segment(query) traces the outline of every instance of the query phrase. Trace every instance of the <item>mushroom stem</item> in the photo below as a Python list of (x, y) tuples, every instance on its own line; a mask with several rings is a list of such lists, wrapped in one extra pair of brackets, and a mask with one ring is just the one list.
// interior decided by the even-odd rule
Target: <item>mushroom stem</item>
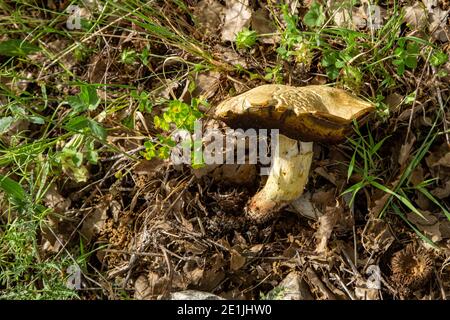
[(252, 219), (262, 222), (270, 218), (275, 213), (301, 195), (308, 180), (308, 176), (313, 156), (312, 142), (303, 142), (291, 139), (285, 136), (280, 134), (278, 138), (272, 164), (266, 184), (250, 201), (247, 207), (247, 212)]

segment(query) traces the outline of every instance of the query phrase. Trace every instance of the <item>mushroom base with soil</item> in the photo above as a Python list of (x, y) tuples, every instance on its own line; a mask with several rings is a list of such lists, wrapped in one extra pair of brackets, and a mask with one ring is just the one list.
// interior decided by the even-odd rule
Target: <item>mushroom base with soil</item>
[(308, 180), (308, 176), (313, 156), (312, 142), (303, 142), (291, 139), (283, 135), (279, 135), (276, 149), (273, 157), (273, 161), (266, 184), (250, 201), (247, 207), (247, 212), (252, 219), (262, 222), (268, 219), (278, 212), (285, 206), (290, 203), (301, 195)]

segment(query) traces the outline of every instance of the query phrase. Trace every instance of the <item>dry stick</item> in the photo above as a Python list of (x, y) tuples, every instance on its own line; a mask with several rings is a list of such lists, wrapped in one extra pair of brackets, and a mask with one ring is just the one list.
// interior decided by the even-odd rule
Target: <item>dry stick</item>
[(337, 273), (331, 273), (331, 275), (335, 277), (338, 281), (341, 286), (350, 298), (352, 300), (356, 300), (356, 299), (345, 284), (341, 278)]
[[(126, 160), (127, 160), (125, 156), (124, 157), (120, 157), (111, 167), (107, 172), (104, 177), (87, 185), (78, 191), (80, 193), (94, 185), (99, 184), (99, 187), (101, 187), (106, 180), (107, 179), (113, 176), (114, 176), (115, 173), (112, 173), (115, 167), (119, 165), (122, 162)], [(88, 203), (87, 201), (84, 203)]]
[[(194, 174), (189, 180), (186, 185), (169, 207), (166, 212), (169, 212), (175, 205), (178, 201), (183, 195), (194, 180), (195, 178)], [(174, 188), (174, 189), (164, 200), (164, 201), (168, 200), (179, 188), (178, 186)], [(181, 183), (180, 184), (181, 186)]]
[(104, 161), (111, 161), (116, 160), (127, 157), (127, 155), (131, 155), (137, 152), (145, 149), (145, 147), (144, 146), (140, 146), (140, 147), (127, 151), (122, 154), (123, 153), (107, 158), (101, 160)]
[(345, 250), (341, 250), (342, 253), (346, 259), (352, 270), (354, 274), (362, 278), (363, 278), (362, 276), (357, 269), (355, 265)]
[(306, 270), (306, 275), (312, 284), (319, 288), (320, 291), (326, 296), (328, 300), (336, 300), (336, 297), (332, 291), (327, 287), (326, 286), (318, 276), (316, 272), (310, 267), (309, 266)]
[(447, 296), (441, 279), (438, 274), (436, 268), (434, 268), (434, 270), (435, 276), (439, 285), (442, 297), (443, 300), (447, 300)]
[(157, 257), (161, 257), (164, 256), (160, 253), (145, 252), (133, 251), (124, 250), (114, 249), (103, 249), (103, 251), (108, 252), (133, 255), (132, 254), (143, 256)]
[[(173, 277), (173, 271), (171, 262), (168, 256), (168, 251), (164, 246), (160, 245), (160, 249), (163, 253), (165, 261), (166, 261), (168, 272), (168, 276), (171, 284)], [(166, 294), (169, 290), (168, 286), (169, 284), (168, 282), (165, 287), (165, 292)]]
[[(342, 250), (342, 252), (351, 267), (353, 272), (357, 275), (363, 279), (364, 279), (357, 269), (353, 263), (350, 258), (344, 250)], [(397, 292), (381, 275), (380, 277), (380, 281), (394, 294), (398, 293)], [(380, 293), (381, 295), (381, 290)]]
[(384, 276), (380, 276), (380, 280), (393, 294), (397, 294), (399, 292), (395, 290), (383, 277)]
[[(255, 289), (265, 282), (272, 274), (272, 272), (271, 271), (268, 275), (255, 285), (249, 288), (245, 289), (241, 291), (241, 294), (244, 294), (251, 291)], [(228, 280), (228, 278), (227, 278), (218, 285), (219, 286), (226, 280)]]
[(426, 67), (431, 56), (432, 50), (430, 50), (430, 51), (425, 62), (425, 64), (416, 87), (415, 92), (413, 103), (412, 103), (410, 116), (409, 118), (407, 131), (405, 139), (404, 144), (408, 144), (407, 143), (411, 129), (412, 121), (414, 113), (417, 97), (418, 90), (423, 78), (426, 68)]
[[(353, 243), (354, 249), (353, 251), (355, 264), (357, 265), (358, 263), (357, 241), (356, 225), (355, 220), (355, 216), (354, 201), (350, 206), (350, 210), (352, 218), (352, 225), (353, 239)], [(344, 201), (348, 203), (346, 198), (344, 198)], [(349, 196), (351, 195), (349, 194), (348, 194)]]
[[(133, 269), (138, 257), (138, 253), (143, 254), (143, 252), (147, 247), (150, 241), (150, 238), (145, 239), (144, 237), (144, 239), (135, 252), (132, 254), (128, 263), (126, 271), (128, 271), (123, 287), (125, 287), (129, 280)], [(150, 216), (146, 216), (144, 224), (144, 231), (140, 234), (145, 236), (147, 233), (147, 218)], [(140, 233), (136, 229), (136, 225), (134, 229), (135, 234), (136, 234)], [(133, 199), (138, 195), (141, 193), (137, 192)], [(152, 214), (155, 210), (156, 209), (153, 209), (150, 214)], [(132, 209), (130, 204), (130, 208), (129, 211), (131, 212)], [(156, 193), (153, 197), (154, 200), (156, 197)], [(135, 245), (138, 240), (136, 240)], [(136, 239), (136, 237), (133, 238)]]
[[(439, 86), (436, 86), (437, 98), (443, 118), (444, 133), (446, 138), (447, 145), (450, 149), (450, 143), (449, 132), (446, 117), (445, 108), (444, 110), (444, 105), (441, 93)], [(436, 68), (432, 66), (432, 70), (433, 74), (436, 74)]]

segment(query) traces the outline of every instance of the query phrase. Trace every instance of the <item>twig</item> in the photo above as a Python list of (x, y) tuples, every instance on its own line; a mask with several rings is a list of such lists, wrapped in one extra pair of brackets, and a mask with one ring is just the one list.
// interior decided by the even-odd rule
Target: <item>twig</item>
[(443, 300), (447, 300), (447, 296), (443, 285), (441, 279), (438, 274), (436, 268), (434, 268), (434, 272), (438, 283), (440, 288), (440, 290), (442, 297)]
[[(440, 86), (436, 86), (437, 99), (439, 104), (443, 119), (444, 132), (448, 148), (449, 147), (450, 149), (450, 142), (449, 133), (444, 105), (440, 88), (438, 87)], [(432, 67), (432, 71), (435, 76), (436, 73), (436, 68), (434, 67)]]
[(338, 274), (334, 273), (331, 273), (332, 276), (334, 276), (344, 290), (350, 298), (352, 300), (356, 300), (356, 299), (345, 284)]
[(328, 288), (325, 285), (315, 272), (311, 267), (308, 267), (306, 271), (306, 275), (312, 284), (319, 288), (320, 291), (326, 296), (328, 300), (336, 300), (336, 297), (332, 291)]
[(145, 148), (144, 146), (140, 146), (140, 147), (124, 152), (120, 154), (115, 155), (111, 157), (103, 159), (100, 160), (103, 161), (112, 161), (117, 160), (123, 158), (124, 158), (128, 155), (130, 155), (142, 150), (146, 149)]
[[(415, 91), (414, 100), (411, 107), (411, 111), (408, 123), (407, 133), (406, 134), (404, 144), (407, 144), (411, 129), (412, 121), (415, 109), (416, 102), (417, 98), (418, 90), (423, 78), (426, 68), (424, 67), (417, 84)], [(432, 50), (430, 50), (424, 65), (425, 66), (427, 65), (429, 60), (431, 56)]]

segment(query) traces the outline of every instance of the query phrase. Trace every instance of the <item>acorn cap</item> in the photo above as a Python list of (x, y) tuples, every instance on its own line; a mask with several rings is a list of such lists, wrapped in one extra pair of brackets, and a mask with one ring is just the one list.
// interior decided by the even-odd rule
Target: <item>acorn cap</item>
[(269, 84), (257, 87), (237, 96), (228, 99), (220, 103), (214, 111), (213, 117), (222, 121), (234, 129), (240, 128), (245, 129), (251, 128), (258, 129), (279, 129), (280, 133), (292, 139), (297, 139), (303, 141), (319, 141), (333, 143), (341, 141), (351, 132), (353, 119), (359, 122), (364, 121), (369, 113), (375, 109), (373, 104), (362, 100), (351, 95), (344, 90), (325, 86), (316, 85), (301, 87), (295, 87), (284, 85)]

